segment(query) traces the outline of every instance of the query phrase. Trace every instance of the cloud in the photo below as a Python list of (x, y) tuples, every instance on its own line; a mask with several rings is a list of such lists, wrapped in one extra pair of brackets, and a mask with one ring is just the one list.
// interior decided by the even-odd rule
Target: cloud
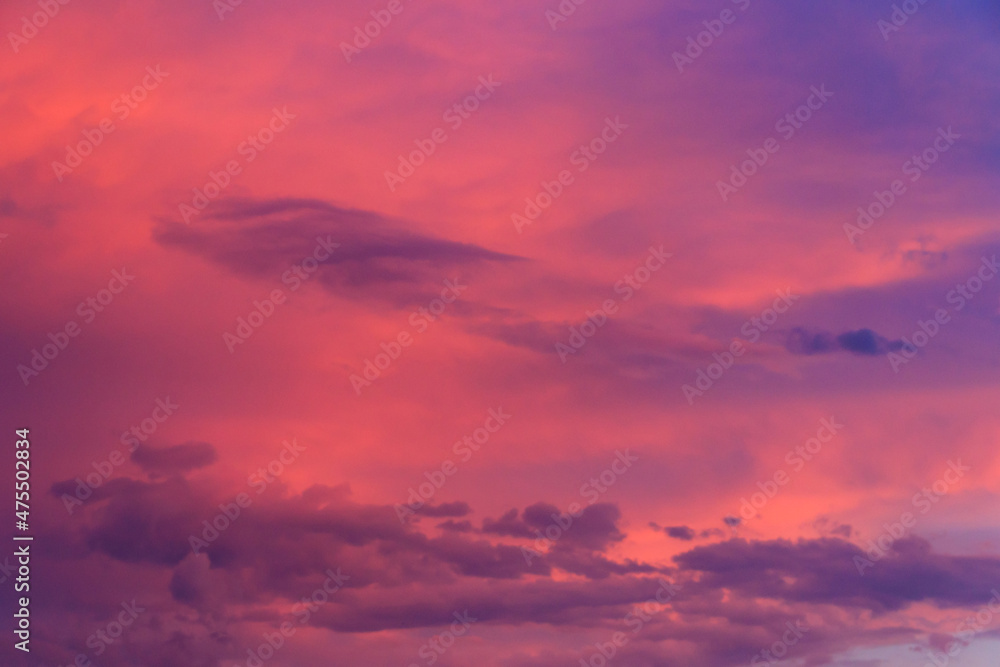
[(840, 350), (848, 351), (857, 355), (870, 356), (877, 356), (902, 348), (904, 344), (901, 340), (890, 341), (869, 329), (862, 329), (845, 332), (836, 336), (827, 332), (812, 332), (800, 327), (792, 329), (786, 341), (785, 347), (794, 354), (807, 355), (823, 354)]
[(611, 544), (624, 539), (624, 535), (617, 529), (617, 524), (621, 517), (620, 511), (616, 505), (609, 503), (596, 503), (585, 508), (575, 517), (570, 516), (552, 504), (540, 502), (525, 508), (519, 519), (517, 509), (510, 510), (497, 520), (484, 519), (482, 532), (506, 536), (530, 538), (545, 538), (547, 529), (553, 526), (560, 528), (557, 546), (581, 546), (592, 551), (603, 551)]
[[(463, 608), (497, 630), (527, 623), (615, 627), (634, 605), (652, 598), (663, 576), (682, 585), (682, 592), (671, 603), (670, 621), (653, 620), (647, 634), (660, 640), (696, 633), (705, 638), (690, 654), (706, 665), (725, 665), (733, 656), (714, 653), (713, 644), (728, 641), (737, 653), (764, 643), (792, 611), (760, 610), (759, 599), (775, 600), (788, 607), (869, 609), (883, 615), (923, 601), (942, 608), (973, 607), (988, 600), (1000, 572), (1000, 558), (939, 555), (917, 536), (897, 541), (888, 554), (859, 576), (855, 559), (868, 557), (862, 547), (835, 537), (795, 541), (734, 539), (691, 549), (674, 557), (670, 567), (611, 557), (607, 549), (624, 540), (621, 509), (611, 503), (596, 503), (583, 509), (560, 535), (537, 551), (539, 533), (570, 518), (545, 501), (484, 521), (480, 532), (468, 521), (438, 523), (443, 535), (430, 538), (415, 524), (401, 525), (392, 506), (353, 502), (348, 486), (313, 486), (297, 495), (287, 495), (279, 488), (253, 498), (253, 503), (199, 555), (191, 554), (188, 537), (219, 512), (219, 503), (232, 497), (208, 480), (189, 481), (178, 475), (153, 483), (123, 478), (73, 519), (81, 522), (76, 543), (62, 548), (83, 563), (95, 552), (122, 563), (141, 563), (170, 572), (168, 590), (175, 603), (201, 611), (210, 627), (253, 609), (262, 614), (274, 600), (295, 601), (322, 584), (325, 571), (340, 568), (350, 576), (344, 590), (310, 617), (308, 624), (346, 633), (436, 627)], [(472, 509), (462, 500), (435, 506), (428, 515), (468, 516)], [(649, 653), (651, 664), (674, 664), (659, 656), (660, 646), (637, 643), (621, 656)], [(739, 629), (721, 630), (702, 623), (705, 616), (739, 619)], [(665, 533), (685, 542), (695, 538), (694, 530), (684, 525), (663, 528)], [(867, 631), (860, 627), (823, 630), (831, 641), (837, 632), (844, 639)]]
[(523, 521), (518, 518), (518, 510), (513, 508), (502, 515), (499, 519), (485, 518), (482, 523), (482, 532), (504, 536), (531, 538), (535, 536), (529, 526)]
[[(599, 555), (612, 544), (625, 538), (618, 528), (621, 512), (614, 504), (598, 503), (584, 508), (561, 533), (551, 553), (527, 560), (519, 546), (494, 543), (481, 536), (487, 534), (521, 538), (528, 545), (558, 517), (564, 522), (570, 519), (553, 505), (539, 502), (527, 507), (521, 515), (514, 509), (498, 521), (485, 520), (481, 534), (473, 530), (470, 522), (444, 523), (444, 535), (429, 538), (414, 524), (400, 524), (393, 506), (352, 503), (349, 488), (314, 485), (296, 496), (283, 497), (279, 488), (264, 495), (249, 493), (251, 501), (208, 540), (204, 533), (236, 495), (221, 493), (210, 479), (187, 480), (177, 474), (161, 481), (118, 480), (101, 488), (106, 490), (100, 500), (87, 502), (78, 539), (87, 551), (103, 553), (118, 561), (174, 567), (192, 554), (192, 536), (207, 541), (199, 547), (213, 569), (239, 570), (261, 568), (275, 579), (269, 584), (259, 580), (259, 589), (279, 588), (291, 572), (341, 565), (346, 553), (358, 585), (374, 581), (416, 581), (427, 577), (456, 576), (514, 579), (530, 573), (547, 575), (553, 567), (599, 579), (613, 573), (652, 572), (656, 569), (629, 560), (618, 564)], [(467, 516), (472, 510), (463, 500), (420, 508), (424, 516), (453, 518)], [(189, 564), (174, 582), (175, 594), (186, 600), (199, 600), (194, 584), (199, 568)], [(285, 574), (274, 574), (275, 562)], [(65, 482), (53, 493), (64, 491)]]
[(450, 519), (436, 525), (441, 530), (465, 533), (474, 532), (475, 529), (470, 521), (463, 521), (457, 522)]
[(317, 281), (329, 292), (347, 298), (376, 298), (409, 304), (441, 291), (441, 281), (464, 272), (471, 272), (488, 263), (510, 263), (524, 260), (515, 256), (492, 251), (476, 245), (443, 239), (413, 231), (416, 225), (371, 212), (339, 207), (319, 200), (281, 198), (267, 200), (229, 199), (216, 202), (196, 221), (189, 225), (162, 219), (154, 232), (154, 240), (164, 246), (178, 248), (203, 257), (241, 276), (276, 281), (291, 286), (305, 281), (291, 267), (312, 256), (318, 244), (325, 245), (320, 257), (328, 253), (328, 258), (318, 262)]
[(139, 447), (131, 456), (132, 461), (148, 473), (155, 475), (169, 475), (183, 473), (210, 465), (217, 460), (216, 450), (210, 443), (200, 442), (190, 442), (163, 448), (155, 448), (148, 446)]
[(85, 531), (85, 541), (90, 550), (102, 552), (117, 560), (136, 563), (141, 562), (171, 566), (181, 561), (190, 550), (187, 538), (196, 531), (200, 518), (210, 519), (216, 512), (207, 512), (207, 498), (181, 477), (172, 477), (162, 482), (149, 483), (133, 480), (124, 480), (113, 487), (107, 485), (107, 504), (101, 502), (95, 510), (99, 519)]
[[(730, 588), (744, 596), (818, 604), (830, 604), (848, 608), (868, 608), (880, 613), (902, 609), (916, 602), (929, 602), (941, 607), (973, 606), (988, 601), (1000, 575), (1000, 559), (988, 557), (949, 556), (932, 553), (930, 543), (919, 537), (911, 536), (895, 541), (886, 557), (872, 560), (865, 551), (853, 543), (836, 538), (758, 541), (751, 542), (741, 539), (696, 548), (673, 558), (682, 570), (700, 574), (700, 585), (713, 589)], [(857, 559), (869, 560), (874, 564), (860, 573)]]
[(685, 526), (674, 526), (672, 527), (665, 527), (663, 530), (669, 537), (686, 541), (690, 541), (694, 539), (695, 535), (695, 531), (689, 527)]

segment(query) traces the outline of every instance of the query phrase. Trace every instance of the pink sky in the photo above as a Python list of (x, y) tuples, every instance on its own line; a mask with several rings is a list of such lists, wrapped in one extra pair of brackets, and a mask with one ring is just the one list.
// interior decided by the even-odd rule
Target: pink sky
[[(989, 605), (1000, 585), (998, 365), (998, 81), (997, 8), (987, 2), (927, 3), (895, 16), (892, 3), (667, 2), (295, 2), (157, 1), (18, 2), (0, 8), (7, 45), (0, 74), (0, 245), (3, 424), (32, 433), (32, 652), (1, 645), (2, 664), (59, 667), (83, 658), (104, 666), (363, 665), (597, 665), (613, 647), (612, 664), (644, 666), (767, 664), (766, 650), (793, 665), (918, 666), (951, 649), (950, 665), (994, 665), (1000, 625)], [(132, 602), (143, 609), (113, 642), (104, 633)], [(209, 541), (204, 521), (227, 525)], [(301, 606), (317, 590), (327, 602)]]

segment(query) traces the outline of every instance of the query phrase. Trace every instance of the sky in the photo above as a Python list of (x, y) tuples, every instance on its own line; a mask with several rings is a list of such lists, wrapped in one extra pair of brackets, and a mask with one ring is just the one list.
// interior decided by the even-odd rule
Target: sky
[[(27, 490), (28, 516), (10, 516), (0, 552), (4, 629), (0, 663), (20, 667), (292, 667), (317, 665), (651, 667), (767, 665), (859, 667), (994, 666), (1000, 646), (1000, 419), (997, 415), (1000, 317), (1000, 85), (1000, 7), (985, 0), (786, 2), (771, 0), (560, 2), (237, 0), (17, 0), (0, 7), (0, 122), (0, 416), (4, 425), (3, 493)], [(16, 476), (15, 461), (28, 459), (28, 480)]]

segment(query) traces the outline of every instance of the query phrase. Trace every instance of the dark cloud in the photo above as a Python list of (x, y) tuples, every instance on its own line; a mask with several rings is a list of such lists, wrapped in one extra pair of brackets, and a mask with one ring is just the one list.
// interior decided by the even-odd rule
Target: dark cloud
[(838, 349), (835, 338), (832, 334), (825, 332), (812, 333), (802, 328), (794, 328), (790, 333), (785, 345), (790, 352), (797, 354), (809, 355), (826, 353)]
[[(173, 476), (157, 482), (120, 479), (77, 515), (80, 542), (60, 549), (85, 564), (96, 553), (125, 564), (143, 563), (150, 570), (171, 570), (167, 585), (172, 601), (214, 619), (279, 600), (294, 601), (323, 584), (327, 570), (342, 568), (350, 577), (343, 590), (309, 618), (309, 624), (341, 632), (371, 632), (389, 629), (435, 627), (447, 623), (456, 610), (467, 610), (480, 623), (519, 625), (527, 622), (590, 627), (620, 624), (633, 605), (651, 599), (664, 576), (683, 585), (669, 619), (653, 620), (643, 635), (656, 640), (652, 645), (638, 642), (629, 648), (634, 664), (686, 664), (660, 655), (657, 641), (698, 636), (704, 645), (727, 641), (732, 650), (702, 653), (700, 665), (725, 665), (750, 647), (750, 655), (787, 621), (787, 614), (758, 604), (762, 598), (816, 610), (823, 606), (890, 612), (921, 602), (943, 607), (974, 607), (988, 600), (1000, 577), (1000, 559), (951, 556), (933, 553), (928, 543), (916, 537), (897, 541), (889, 553), (860, 575), (855, 562), (868, 557), (863, 547), (832, 537), (794, 542), (731, 540), (689, 550), (675, 557), (673, 567), (611, 558), (605, 551), (623, 538), (620, 508), (608, 502), (590, 505), (551, 541), (539, 543), (538, 536), (570, 519), (553, 504), (541, 502), (484, 521), (480, 532), (468, 521), (444, 521), (440, 537), (424, 535), (417, 524), (400, 524), (393, 507), (352, 502), (348, 486), (315, 486), (290, 497), (277, 488), (253, 499), (254, 503), (197, 557), (191, 553), (188, 539), (233, 496), (211, 488), (208, 480), (196, 482)], [(467, 503), (458, 501), (433, 507), (431, 513), (465, 517), (472, 512)], [(657, 527), (679, 539), (690, 540), (696, 531), (684, 526)], [(730, 618), (734, 628), (722, 631), (704, 618)], [(834, 629), (815, 629), (812, 640), (818, 643)], [(831, 533), (841, 533), (841, 524), (826, 522)], [(497, 537), (516, 540), (513, 544), (494, 542)]]
[(675, 526), (671, 527), (665, 527), (663, 530), (669, 537), (686, 541), (690, 541), (694, 539), (696, 533), (692, 528), (685, 526)]
[(457, 522), (450, 519), (440, 523), (435, 526), (442, 530), (464, 533), (468, 533), (476, 531), (470, 521), (463, 521)]
[(900, 349), (904, 346), (903, 341), (890, 341), (869, 329), (861, 329), (854, 331), (849, 331), (835, 336), (828, 332), (811, 332), (803, 328), (794, 328), (790, 332), (785, 345), (788, 350), (794, 354), (809, 355), (822, 354), (840, 350), (848, 351), (859, 355), (876, 356)]
[[(283, 497), (280, 488), (261, 496), (244, 488), (251, 500), (236, 516), (221, 520), (226, 507), (233, 514), (236, 492), (220, 495), (208, 478), (190, 482), (179, 475), (152, 482), (124, 479), (108, 486), (99, 502), (91, 501), (80, 514), (79, 547), (124, 562), (174, 567), (192, 555), (192, 537), (204, 540), (198, 547), (210, 569), (258, 572), (258, 591), (282, 591), (303, 574), (351, 561), (356, 585), (379, 581), (409, 581), (459, 576), (494, 579), (519, 578), (527, 574), (547, 575), (554, 568), (599, 579), (614, 574), (654, 572), (655, 568), (629, 561), (616, 563), (599, 554), (625, 535), (616, 527), (622, 516), (617, 506), (603, 502), (586, 507), (575, 517), (560, 513), (554, 505), (536, 502), (520, 515), (513, 509), (498, 521), (484, 520), (485, 529), (479, 534), (469, 521), (439, 523), (445, 532), (437, 538), (423, 534), (416, 523), (401, 524), (393, 507), (353, 503), (347, 487), (312, 486), (297, 496)], [(198, 582), (204, 579), (202, 568), (189, 564), (172, 580), (175, 599), (194, 605), (203, 603)], [(527, 559), (520, 546), (494, 543), (482, 536), (489, 533), (522, 539), (527, 546), (553, 525), (562, 526), (552, 548)], [(467, 516), (472, 510), (463, 500), (419, 509), (426, 516), (454, 518)], [(72, 490), (72, 483), (64, 482), (54, 492)]]
[(909, 537), (895, 541), (886, 556), (880, 558), (845, 540), (829, 538), (793, 542), (782, 540), (751, 542), (741, 539), (696, 548), (673, 558), (683, 571), (700, 573), (700, 584), (713, 589), (730, 588), (744, 596), (872, 609), (877, 613), (898, 610), (917, 602), (929, 602), (941, 607), (973, 606), (989, 600), (1000, 576), (1000, 559), (933, 554), (928, 542), (918, 537)]
[(499, 519), (485, 518), (482, 523), (482, 532), (504, 536), (530, 538), (534, 538), (535, 534), (524, 521), (518, 519), (518, 510), (514, 508), (503, 514)]
[(96, 488), (92, 488), (81, 478), (72, 479), (54, 483), (50, 489), (52, 495), (59, 498), (72, 515), (79, 507), (100, 501), (116, 495), (131, 484), (132, 480), (121, 478), (112, 479), (105, 482)]
[(85, 542), (91, 550), (102, 552), (115, 559), (127, 562), (145, 562), (162, 565), (173, 565), (181, 561), (190, 550), (187, 538), (196, 531), (200, 518), (209, 519), (217, 512), (207, 512), (206, 499), (180, 477), (173, 477), (157, 484), (127, 479), (107, 491), (107, 504), (102, 503), (95, 509), (96, 521), (85, 532)]
[(375, 213), (338, 207), (322, 201), (307, 199), (281, 199), (265, 200), (229, 199), (216, 202), (190, 225), (162, 219), (153, 234), (159, 244), (180, 248), (224, 266), (237, 275), (270, 280), (290, 290), (298, 278), (285, 272), (312, 255), (320, 239), (327, 247), (338, 244), (321, 263), (313, 276), (300, 283), (314, 280), (332, 293), (349, 298), (378, 296), (399, 304), (410, 303), (441, 292), (443, 280), (456, 278), (489, 262), (514, 262), (520, 258), (468, 244), (438, 238), (411, 231), (417, 225), (391, 219)]
[(861, 330), (846, 332), (839, 335), (836, 339), (837, 344), (843, 349), (858, 354), (873, 356), (883, 354), (890, 349), (890, 345), (887, 339), (879, 336), (869, 329), (861, 329)]
[(565, 326), (532, 320), (508, 320), (504, 318), (494, 317), (488, 320), (472, 323), (467, 327), (471, 333), (497, 340), (513, 347), (522, 348), (545, 354), (551, 354), (554, 350), (554, 341), (565, 335)]
[(622, 515), (617, 506), (609, 503), (597, 503), (577, 511), (579, 516), (573, 517), (554, 505), (540, 502), (527, 507), (518, 519), (517, 509), (510, 510), (497, 520), (487, 518), (483, 522), (482, 532), (513, 537), (536, 539), (546, 538), (548, 532), (558, 532), (557, 548), (583, 547), (595, 551), (604, 551), (611, 543), (623, 540), (624, 536), (616, 526)]
[(428, 627), (450, 623), (456, 610), (466, 610), (481, 623), (520, 625), (528, 618), (533, 622), (560, 625), (580, 623), (590, 626), (603, 619), (614, 619), (620, 623), (630, 604), (652, 599), (666, 578), (662, 575), (618, 577), (587, 581), (556, 581), (546, 577), (529, 582), (506, 580), (491, 582), (490, 588), (475, 588), (460, 592), (448, 590), (452, 597), (421, 587), (408, 591), (405, 599), (400, 599), (400, 591), (372, 591), (363, 599), (359, 599), (349, 606), (329, 606), (318, 615), (317, 625), (340, 631), (368, 632), (391, 628)]
[(853, 528), (849, 525), (843, 524), (837, 526), (830, 531), (830, 534), (842, 537), (849, 539), (853, 534)]
[(816, 520), (812, 524), (815, 530), (820, 534), (824, 536), (832, 536), (844, 538), (849, 540), (856, 532), (852, 526), (848, 524), (843, 524), (832, 520), (826, 517), (821, 517)]
[(566, 572), (586, 577), (593, 580), (604, 579), (613, 575), (650, 574), (663, 571), (659, 568), (629, 559), (623, 562), (615, 562), (601, 555), (584, 550), (572, 548), (559, 548), (558, 546), (547, 554), (546, 563)]
[(216, 450), (211, 444), (203, 442), (190, 442), (163, 448), (155, 448), (148, 446), (142, 446), (132, 453), (131, 459), (146, 472), (155, 475), (166, 475), (183, 473), (210, 465), (217, 460)]

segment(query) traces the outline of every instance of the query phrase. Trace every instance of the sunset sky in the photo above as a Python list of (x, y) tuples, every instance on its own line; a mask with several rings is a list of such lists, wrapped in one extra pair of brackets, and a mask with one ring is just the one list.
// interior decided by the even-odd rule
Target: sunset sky
[(14, 647), (16, 542), (0, 549), (4, 629), (0, 665), (39, 667), (561, 666), (995, 667), (1000, 649), (1000, 275), (1000, 6), (987, 0), (521, 1), (12, 0), (0, 8), (6, 50), (0, 58), (0, 388), (6, 452), (0, 487), (13, 494), (16, 429), (30, 429), (31, 527), (26, 533), (31, 541), (30, 654)]

